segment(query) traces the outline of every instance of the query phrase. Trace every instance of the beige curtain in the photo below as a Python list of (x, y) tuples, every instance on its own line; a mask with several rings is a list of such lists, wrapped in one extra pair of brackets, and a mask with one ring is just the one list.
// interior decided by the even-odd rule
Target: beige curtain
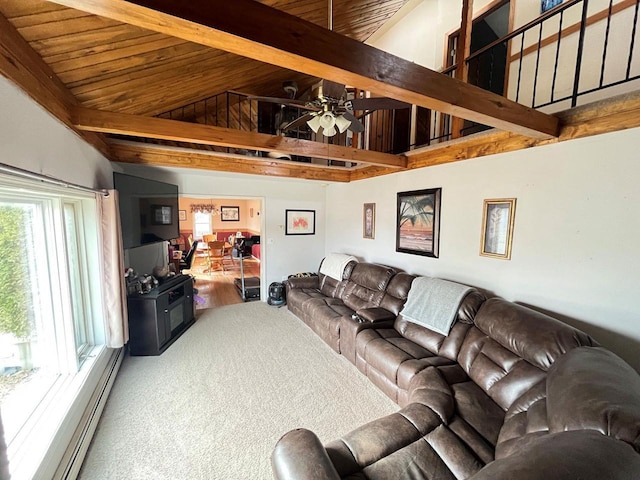
[(9, 465), (7, 455), (7, 446), (4, 437), (2, 421), (0, 413), (0, 479), (5, 480), (10, 478), (9, 469)]
[(103, 252), (104, 289), (106, 324), (107, 328), (106, 343), (109, 348), (120, 348), (129, 341), (126, 290), (124, 278), (124, 254), (122, 244), (121, 226), (118, 207), (118, 191), (109, 189), (109, 196), (99, 195), (101, 232), (102, 230)]

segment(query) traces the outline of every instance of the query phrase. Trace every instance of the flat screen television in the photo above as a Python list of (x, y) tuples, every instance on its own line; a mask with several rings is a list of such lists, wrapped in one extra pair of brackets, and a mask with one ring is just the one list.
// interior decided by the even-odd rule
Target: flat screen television
[(137, 247), (144, 245), (173, 239), (179, 236), (178, 205), (178, 186), (162, 182), (120, 173), (114, 171), (114, 187), (119, 193), (119, 208), (122, 227), (123, 245), (125, 249)]

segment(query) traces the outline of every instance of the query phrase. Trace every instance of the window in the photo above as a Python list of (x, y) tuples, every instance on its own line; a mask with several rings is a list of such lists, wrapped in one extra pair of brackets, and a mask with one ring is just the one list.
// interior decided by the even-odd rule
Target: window
[(195, 212), (194, 217), (194, 238), (201, 239), (203, 235), (212, 234), (211, 220), (211, 216), (209, 213)]
[(0, 406), (12, 473), (18, 478), (13, 469), (23, 467), (34, 468), (34, 451), (24, 458), (24, 448), (35, 436), (46, 446), (46, 432), (42, 430), (43, 418), (59, 427), (60, 419), (51, 414), (50, 406), (63, 411), (61, 399), (80, 383), (76, 380), (85, 373), (104, 347), (104, 328), (102, 324), (102, 296), (99, 288), (100, 278), (96, 200), (94, 196), (55, 187), (43, 188), (41, 184), (0, 176), (0, 259), (0, 328)]

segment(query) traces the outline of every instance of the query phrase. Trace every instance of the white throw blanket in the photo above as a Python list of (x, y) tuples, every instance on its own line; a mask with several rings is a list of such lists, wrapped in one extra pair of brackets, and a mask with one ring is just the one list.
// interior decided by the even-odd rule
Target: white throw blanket
[(320, 273), (340, 281), (342, 280), (343, 273), (346, 266), (349, 262), (358, 260), (354, 256), (343, 254), (331, 253), (325, 257), (320, 267)]
[(443, 335), (448, 335), (456, 317), (461, 302), (464, 297), (472, 288), (468, 286), (436, 278), (424, 277), (417, 277), (413, 282), (405, 305), (401, 313), (406, 319)]

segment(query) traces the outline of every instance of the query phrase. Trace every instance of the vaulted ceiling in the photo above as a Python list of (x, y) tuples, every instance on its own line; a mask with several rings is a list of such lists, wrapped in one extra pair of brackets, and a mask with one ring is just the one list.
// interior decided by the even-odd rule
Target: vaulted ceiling
[[(282, 82), (296, 80), (303, 88), (311, 85), (313, 77), (164, 34), (42, 0), (1, 0), (0, 12), (39, 55), (81, 104), (88, 108), (140, 115), (154, 115), (230, 90), (259, 95), (282, 96)], [(399, 10), (409, 0), (334, 0), (333, 5), (333, 30), (363, 42)], [(329, 21), (329, 2), (325, 0), (263, 0), (262, 3), (326, 28)]]
[[(558, 117), (541, 113), (363, 44), (410, 0), (208, 0), (204, 2), (178, 2), (171, 0), (0, 0), (0, 72), (26, 91), (45, 108), (114, 161), (208, 169), (244, 173), (336, 181), (349, 181), (398, 171), (557, 141), (595, 132), (591, 130), (567, 130), (567, 118), (580, 121), (581, 116), (566, 117), (563, 132)], [(347, 147), (155, 118), (151, 116), (230, 90), (265, 96), (282, 96), (282, 82), (295, 80), (302, 90), (320, 77), (499, 128), (490, 136), (409, 156), (388, 154)], [(183, 145), (231, 146), (258, 151), (280, 151), (359, 164), (359, 169), (329, 168), (265, 158), (252, 158), (150, 144), (114, 140), (113, 133)], [(330, 4), (332, 8), (332, 30), (328, 30)]]

